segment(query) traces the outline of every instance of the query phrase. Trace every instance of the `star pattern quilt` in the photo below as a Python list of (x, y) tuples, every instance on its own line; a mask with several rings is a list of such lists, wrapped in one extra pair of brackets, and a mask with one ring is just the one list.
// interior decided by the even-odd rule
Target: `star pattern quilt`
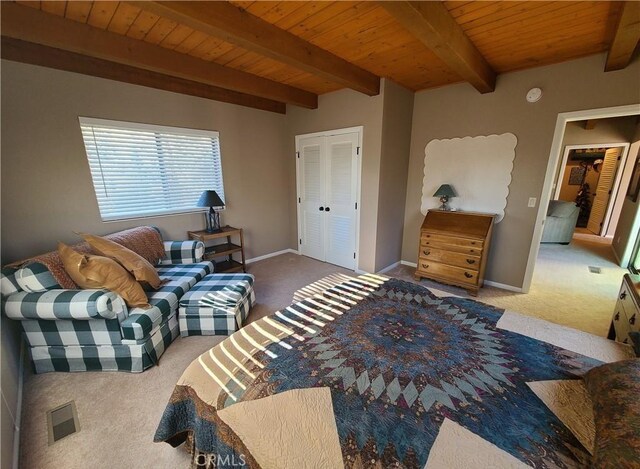
[(295, 303), (271, 316), (252, 322), (192, 362), (174, 389), (154, 438), (177, 446), (186, 442), (195, 467), (303, 468), (470, 467), (588, 467), (593, 446), (593, 416), (580, 376), (594, 366), (632, 356), (630, 348), (598, 337), (399, 280), (369, 274), (355, 278), (337, 275), (298, 291)]

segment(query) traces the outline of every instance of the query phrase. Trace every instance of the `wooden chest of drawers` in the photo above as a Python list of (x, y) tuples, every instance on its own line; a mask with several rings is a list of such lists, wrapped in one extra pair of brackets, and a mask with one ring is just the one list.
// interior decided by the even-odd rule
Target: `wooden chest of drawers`
[(631, 331), (640, 332), (640, 275), (634, 275), (626, 274), (623, 279), (614, 311), (608, 337), (627, 344), (632, 344), (629, 334)]
[(494, 215), (465, 212), (455, 212), (435, 210), (429, 210), (422, 224), (420, 236), (417, 269), (415, 275), (417, 279), (426, 278), (462, 287), (468, 290), (471, 294), (476, 295), (479, 289), (483, 285), (484, 273), (491, 237)]

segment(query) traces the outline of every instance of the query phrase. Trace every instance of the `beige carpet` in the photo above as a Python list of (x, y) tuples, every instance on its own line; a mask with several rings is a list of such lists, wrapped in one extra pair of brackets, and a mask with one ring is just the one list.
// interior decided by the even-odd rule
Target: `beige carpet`
[[(616, 263), (610, 245), (603, 243), (574, 238), (571, 244), (566, 246), (558, 244), (542, 244), (539, 254), (531, 288), (528, 294), (515, 293), (492, 287), (486, 287), (480, 290), (477, 299), (492, 305), (578, 329), (606, 337), (623, 276), (628, 270), (620, 268)], [(385, 274), (415, 282), (413, 275), (414, 269), (407, 266), (398, 266)], [(466, 292), (462, 289), (446, 286), (423, 279), (420, 284), (466, 296)], [(594, 274), (589, 271), (588, 266), (600, 267), (602, 273)]]
[[(158, 366), (139, 374), (115, 373), (53, 373), (27, 376), (24, 384), (23, 418), (21, 433), (21, 468), (66, 469), (90, 467), (105, 468), (187, 468), (189, 459), (183, 450), (152, 442), (154, 432), (175, 383), (188, 364), (197, 356), (220, 341), (221, 337), (190, 337), (177, 339), (163, 355)], [(491, 304), (602, 335), (606, 332), (624, 270), (615, 266), (608, 246), (576, 241), (571, 246), (545, 245), (541, 250), (532, 290), (528, 295), (517, 294), (487, 287), (481, 291), (479, 299)], [(329, 274), (346, 270), (297, 255), (287, 254), (249, 265), (248, 270), (256, 276), (256, 290), (258, 305), (252, 310), (249, 321), (265, 316), (289, 304), (295, 290)], [(45, 411), (75, 399), (82, 431), (49, 446), (47, 440)], [(401, 266), (386, 274), (413, 281), (413, 269)], [(423, 285), (463, 294), (462, 290), (422, 280)], [(590, 274), (586, 265), (601, 266), (602, 274)]]

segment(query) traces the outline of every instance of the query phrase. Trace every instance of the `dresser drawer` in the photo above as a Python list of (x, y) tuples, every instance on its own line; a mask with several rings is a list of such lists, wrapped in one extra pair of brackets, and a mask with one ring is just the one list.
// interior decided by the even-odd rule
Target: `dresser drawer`
[(420, 261), (435, 261), (441, 263), (473, 270), (479, 270), (481, 257), (477, 256), (435, 248), (430, 246), (421, 247), (419, 255), (420, 257)]
[(430, 240), (432, 239), (421, 238), (421, 243), (420, 247), (421, 251), (426, 248), (434, 248), (452, 252), (456, 252), (469, 255), (478, 256), (482, 256), (483, 249), (475, 246), (471, 247), (463, 245), (448, 244), (436, 241)]
[(478, 281), (478, 270), (461, 268), (423, 259), (419, 259), (418, 270), (424, 273), (428, 276), (436, 277), (445, 280), (449, 280), (453, 282), (476, 285)]
[(620, 342), (626, 343), (630, 343), (630, 340), (628, 334), (630, 331), (630, 324), (624, 308), (620, 300), (616, 304), (614, 315), (612, 320), (616, 335), (616, 340)]
[(635, 303), (631, 294), (628, 289), (628, 285), (623, 281), (622, 287), (618, 295), (618, 301), (617, 305), (621, 305), (625, 312), (630, 326), (631, 331), (640, 331), (640, 318), (638, 314), (638, 307)]
[(423, 232), (421, 236), (421, 244), (432, 245), (445, 245), (458, 246), (468, 248), (473, 248), (482, 249), (483, 243), (483, 239), (472, 239), (439, 234), (434, 234), (426, 232)]

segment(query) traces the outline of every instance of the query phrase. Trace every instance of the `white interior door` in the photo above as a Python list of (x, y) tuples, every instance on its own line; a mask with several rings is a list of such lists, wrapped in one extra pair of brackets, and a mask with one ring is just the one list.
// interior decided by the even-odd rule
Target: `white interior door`
[(361, 135), (359, 131), (335, 131), (307, 136), (301, 136), (296, 138), (298, 157), (297, 171), (298, 189), (298, 220), (300, 253), (307, 256), (354, 270), (356, 265), (358, 226), (357, 210), (359, 183), (359, 147)]
[(309, 137), (299, 140), (298, 147), (299, 158), (298, 173), (299, 208), (298, 212), (299, 220), (299, 235), (301, 240), (300, 249), (301, 254), (322, 260), (325, 256), (324, 217), (324, 208), (326, 192), (325, 175), (325, 148), (324, 137)]
[(326, 137), (326, 179), (325, 234), (325, 261), (350, 269), (355, 269), (356, 212), (357, 192), (357, 151), (359, 137), (358, 133), (345, 134)]
[(610, 148), (605, 153), (604, 161), (601, 168), (596, 190), (587, 226), (588, 230), (596, 234), (600, 235), (603, 228), (603, 224), (608, 208), (612, 190), (615, 181), (619, 159), (622, 148)]

